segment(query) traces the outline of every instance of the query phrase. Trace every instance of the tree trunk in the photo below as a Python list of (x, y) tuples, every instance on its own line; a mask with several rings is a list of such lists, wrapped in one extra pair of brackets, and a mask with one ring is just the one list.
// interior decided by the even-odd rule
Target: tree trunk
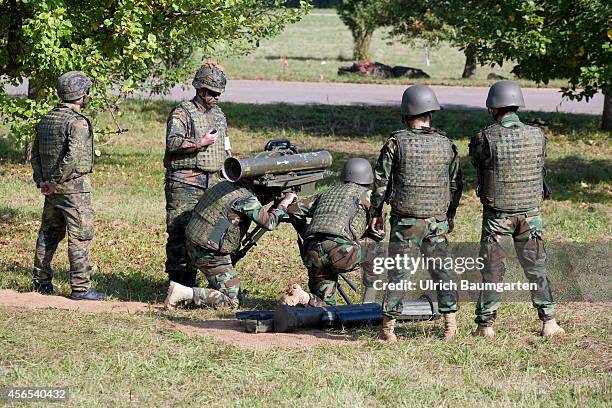
[(604, 94), (604, 102), (602, 118), (601, 130), (612, 131), (612, 94)]
[(352, 32), (354, 43), (353, 57), (355, 61), (365, 60), (369, 60), (370, 56), (369, 51), (370, 46), (373, 35), (373, 31), (363, 30), (355, 30)]
[(477, 62), (475, 56), (475, 51), (473, 46), (468, 45), (464, 51), (466, 58), (464, 69), (462, 74), (462, 78), (465, 79), (472, 78), (475, 74), (477, 66)]
[(39, 95), (39, 91), (40, 87), (33, 79), (29, 78), (28, 79), (28, 91), (27, 98), (30, 99), (34, 100), (37, 102), (41, 101), (40, 100)]

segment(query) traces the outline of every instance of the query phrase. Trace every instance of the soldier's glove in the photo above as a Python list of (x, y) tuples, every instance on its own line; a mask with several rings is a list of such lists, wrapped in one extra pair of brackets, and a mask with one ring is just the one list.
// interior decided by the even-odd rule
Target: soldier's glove
[(310, 295), (302, 289), (299, 284), (290, 284), (284, 293), (279, 300), (279, 304), (291, 306), (303, 305), (305, 306), (309, 304), (310, 300)]

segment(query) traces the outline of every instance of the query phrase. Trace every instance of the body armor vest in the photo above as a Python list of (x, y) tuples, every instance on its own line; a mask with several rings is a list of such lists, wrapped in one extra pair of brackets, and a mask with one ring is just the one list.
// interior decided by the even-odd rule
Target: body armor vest
[(415, 133), (408, 130), (396, 132), (397, 144), (397, 158), (392, 180), (393, 192), (391, 203), (393, 211), (401, 215), (419, 218), (426, 218), (446, 213), (450, 204), (450, 182), (449, 167), (454, 157), (453, 143), (445, 135), (437, 131), (433, 131), (422, 133)]
[(223, 181), (210, 188), (205, 192), (195, 208), (186, 229), (186, 235), (189, 240), (200, 246), (222, 254), (233, 253), (239, 249), (242, 235), (247, 232), (250, 221), (236, 225), (229, 220), (228, 213), (232, 204), (238, 200), (251, 197), (252, 193), (245, 187), (238, 183)]
[(164, 159), (164, 166), (173, 170), (188, 169), (197, 169), (209, 172), (216, 172), (220, 170), (226, 157), (228, 156), (225, 150), (225, 140), (227, 132), (224, 115), (220, 108), (216, 105), (207, 111), (202, 111), (198, 109), (192, 101), (185, 101), (178, 105), (186, 111), (191, 122), (191, 130), (190, 134), (186, 135), (192, 142), (196, 143), (212, 128), (217, 129), (217, 138), (216, 142), (208, 146), (202, 151), (185, 153), (175, 152), (171, 153), (167, 152)]
[(545, 147), (545, 138), (541, 129), (532, 126), (510, 127), (505, 127), (495, 124), (482, 131), (490, 148), (490, 160), (488, 166), (479, 169), (481, 178), (480, 195), (489, 198), (496, 210), (507, 211), (527, 210), (539, 206), (543, 198), (543, 174)]
[(354, 183), (346, 183), (332, 188), (322, 194), (319, 199), (311, 221), (304, 236), (308, 237), (317, 234), (330, 235), (345, 238), (351, 241), (358, 241), (364, 233), (367, 227), (367, 219), (366, 210), (360, 204), (360, 199), (363, 193), (369, 190), (368, 188)]
[(86, 120), (88, 127), (88, 137), (84, 138), (79, 138), (73, 146), (71, 153), (76, 160), (75, 171), (79, 174), (70, 175), (68, 179), (75, 178), (83, 174), (91, 173), (93, 168), (93, 135), (91, 123), (87, 117), (68, 107), (59, 105), (42, 117), (36, 128), (38, 140), (38, 146), (43, 176), (43, 180), (50, 180), (52, 175), (57, 169), (67, 152), (70, 134), (69, 133), (71, 124), (76, 121)]

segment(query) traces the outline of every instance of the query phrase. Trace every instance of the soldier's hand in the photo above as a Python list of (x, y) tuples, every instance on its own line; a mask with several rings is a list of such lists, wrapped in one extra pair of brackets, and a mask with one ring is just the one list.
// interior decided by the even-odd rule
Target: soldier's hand
[(454, 220), (451, 218), (448, 219), (448, 224), (449, 228), (448, 229), (448, 233), (449, 233), (453, 232), (454, 228)]
[(217, 139), (217, 130), (213, 128), (208, 131), (200, 140), (199, 145), (203, 147), (206, 146), (210, 145), (215, 143)]
[(46, 182), (42, 182), (40, 185), (42, 194), (46, 196), (48, 196), (54, 194), (56, 190), (56, 185), (52, 183)]
[(381, 216), (373, 216), (370, 221), (369, 226), (369, 227), (376, 235), (380, 235), (384, 236), (385, 233), (383, 221), (383, 217)]
[(288, 208), (293, 202), (297, 200), (298, 197), (296, 193), (291, 192), (287, 192), (279, 204), (279, 206), (284, 206), (282, 207)]

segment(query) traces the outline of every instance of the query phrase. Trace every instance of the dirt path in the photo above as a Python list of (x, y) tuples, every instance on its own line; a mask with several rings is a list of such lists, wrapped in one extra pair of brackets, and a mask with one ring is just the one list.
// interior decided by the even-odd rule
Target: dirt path
[[(238, 320), (229, 320), (177, 321), (168, 321), (169, 326), (190, 335), (199, 335), (208, 336), (226, 343), (248, 349), (269, 349), (279, 347), (283, 348), (302, 349), (309, 348), (321, 344), (348, 344), (355, 341), (351, 336), (331, 334), (321, 330), (310, 330), (297, 333), (264, 333), (254, 334), (246, 332)], [(44, 295), (32, 292), (28, 293), (21, 293), (11, 290), (0, 290), (0, 307), (16, 307), (32, 309), (55, 309), (76, 311), (92, 314), (110, 312), (136, 313), (162, 310), (162, 306), (138, 302), (107, 301), (103, 302), (91, 301), (75, 301), (63, 297)]]

